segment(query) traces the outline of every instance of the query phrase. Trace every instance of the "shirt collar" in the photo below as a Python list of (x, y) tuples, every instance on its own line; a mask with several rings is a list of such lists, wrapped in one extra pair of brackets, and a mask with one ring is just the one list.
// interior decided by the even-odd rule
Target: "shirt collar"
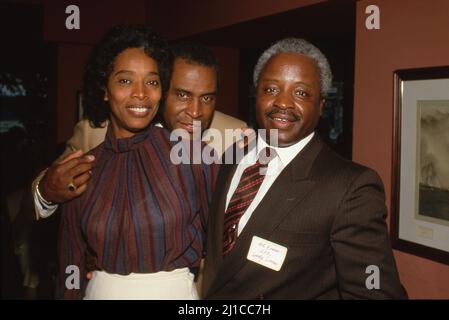
[(269, 147), (275, 149), (279, 158), (281, 162), (284, 167), (288, 165), (299, 153), (312, 139), (315, 133), (313, 132), (309, 134), (309, 135), (292, 145), (287, 147), (275, 147), (268, 145), (264, 139), (263, 140), (259, 134), (257, 144), (257, 152), (261, 152), (259, 151), (264, 149), (262, 148)]

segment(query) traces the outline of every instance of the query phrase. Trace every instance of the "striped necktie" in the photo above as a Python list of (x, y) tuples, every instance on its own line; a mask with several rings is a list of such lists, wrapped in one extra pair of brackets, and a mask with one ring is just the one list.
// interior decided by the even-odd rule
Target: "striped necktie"
[(271, 148), (265, 148), (260, 152), (256, 163), (246, 168), (242, 174), (238, 185), (229, 203), (226, 211), (224, 215), (223, 244), (223, 256), (225, 256), (234, 248), (237, 237), (237, 227), (240, 219), (243, 215), (254, 199), (264, 179), (268, 164), (277, 155), (275, 150)]

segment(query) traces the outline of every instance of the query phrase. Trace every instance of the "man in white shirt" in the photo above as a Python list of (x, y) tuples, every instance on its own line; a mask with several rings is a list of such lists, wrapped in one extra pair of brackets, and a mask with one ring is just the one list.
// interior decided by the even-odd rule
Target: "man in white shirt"
[[(320, 118), (326, 94), (330, 88), (332, 76), (328, 60), (317, 48), (303, 39), (290, 38), (279, 41), (262, 54), (255, 68), (253, 78), (256, 89), (256, 117), (259, 127), (267, 130), (268, 139), (259, 133), (256, 146), (234, 164), (225, 164), (221, 167), (210, 213), (204, 275), (204, 294), (207, 299), (340, 299), (363, 298), (367, 299), (406, 298), (405, 293), (400, 283), (388, 237), (385, 219), (387, 214), (382, 183), (378, 175), (370, 169), (341, 158), (325, 145), (314, 131)], [(374, 275), (367, 274), (366, 270), (376, 270)], [(273, 132), (277, 133), (277, 141), (271, 137)]]

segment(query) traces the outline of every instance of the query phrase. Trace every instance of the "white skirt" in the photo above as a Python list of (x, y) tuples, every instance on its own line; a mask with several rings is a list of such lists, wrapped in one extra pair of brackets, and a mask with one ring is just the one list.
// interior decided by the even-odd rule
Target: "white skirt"
[(84, 299), (87, 300), (198, 300), (198, 294), (194, 281), (194, 276), (187, 267), (167, 272), (163, 271), (154, 273), (144, 273), (146, 274), (133, 273), (126, 275), (111, 274), (104, 271), (94, 271), (92, 279), (88, 283)]

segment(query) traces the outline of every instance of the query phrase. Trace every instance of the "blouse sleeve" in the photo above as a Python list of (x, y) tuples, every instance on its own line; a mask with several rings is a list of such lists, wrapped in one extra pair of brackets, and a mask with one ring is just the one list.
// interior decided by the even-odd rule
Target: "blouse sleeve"
[(80, 219), (80, 197), (73, 200), (62, 205), (61, 220), (59, 230), (59, 241), (58, 245), (59, 265), (59, 273), (56, 291), (56, 298), (61, 299), (83, 299), (86, 282), (86, 269), (85, 265), (86, 243), (82, 233)]

